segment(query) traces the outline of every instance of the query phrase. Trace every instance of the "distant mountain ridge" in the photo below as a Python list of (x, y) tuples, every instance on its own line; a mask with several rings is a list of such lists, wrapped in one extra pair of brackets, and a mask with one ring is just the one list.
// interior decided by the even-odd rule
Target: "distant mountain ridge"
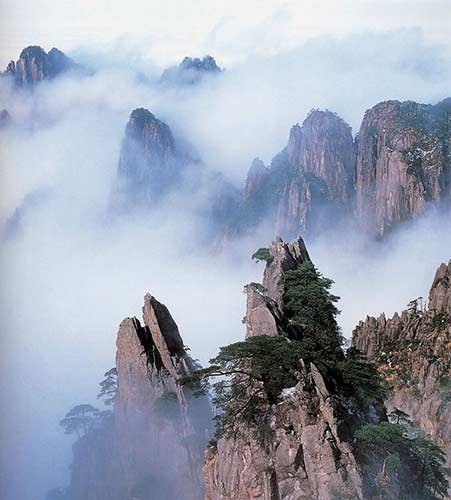
[(212, 56), (208, 55), (201, 59), (196, 57), (195, 58), (185, 57), (179, 65), (170, 67), (164, 71), (161, 77), (161, 83), (183, 85), (190, 85), (197, 84), (206, 77), (219, 75), (222, 71)]
[[(192, 194), (210, 189), (208, 205), (204, 207), (203, 214), (209, 234), (221, 241), (252, 235), (263, 225), (268, 228), (268, 237), (277, 233), (289, 240), (299, 234), (311, 239), (332, 229), (351, 226), (372, 238), (383, 238), (404, 223), (420, 218), (431, 209), (436, 209), (451, 219), (451, 97), (433, 105), (421, 104), (411, 101), (386, 101), (378, 103), (365, 113), (358, 133), (354, 138), (350, 126), (333, 111), (313, 109), (301, 124), (295, 124), (290, 130), (287, 145), (267, 166), (257, 157), (252, 163), (243, 187), (237, 187), (211, 165), (207, 166), (199, 159), (203, 154), (193, 155), (165, 122), (143, 108), (138, 108), (131, 113), (122, 143), (116, 186), (123, 207), (152, 206), (177, 187), (185, 188), (189, 183)], [(12, 77), (18, 87), (32, 88), (41, 81), (50, 80), (80, 66), (55, 47), (47, 53), (39, 46), (29, 46), (22, 51), (17, 62), (11, 61), (3, 75)], [(205, 78), (220, 75), (222, 71), (212, 56), (200, 58), (185, 57), (181, 63), (165, 70), (161, 77), (161, 83), (184, 86), (197, 84)], [(0, 128), (11, 122), (8, 110), (3, 110), (0, 117)]]
[(27, 46), (21, 53), (17, 62), (11, 61), (8, 65), (4, 74), (11, 75), (18, 86), (32, 86), (41, 81), (52, 79), (65, 72), (78, 67), (76, 63), (57, 48), (53, 48), (47, 53), (40, 46)]
[[(350, 224), (371, 237), (382, 238), (403, 223), (420, 217), (433, 207), (451, 216), (451, 104), (449, 99), (433, 106), (410, 102), (387, 101), (378, 104), (366, 112), (358, 136), (354, 139), (349, 125), (332, 111), (312, 110), (301, 125), (296, 124), (291, 128), (287, 147), (275, 156), (268, 167), (258, 157), (252, 163), (243, 189), (236, 188), (224, 178), (214, 186), (210, 197), (212, 222), (220, 232), (219, 238), (236, 238), (251, 234), (263, 223), (274, 233), (289, 237), (299, 234), (309, 237), (315, 237), (328, 230)], [(127, 127), (120, 158), (118, 176), (124, 177), (140, 191), (152, 191), (156, 186), (159, 195), (175, 186), (180, 176), (180, 167), (174, 167), (173, 159), (174, 142), (169, 127), (160, 124), (152, 133), (149, 127), (138, 151), (129, 147), (130, 132), (136, 109)], [(164, 128), (167, 145), (164, 153), (158, 140), (164, 138), (156, 131)], [(148, 116), (153, 116), (148, 110), (140, 110)]]

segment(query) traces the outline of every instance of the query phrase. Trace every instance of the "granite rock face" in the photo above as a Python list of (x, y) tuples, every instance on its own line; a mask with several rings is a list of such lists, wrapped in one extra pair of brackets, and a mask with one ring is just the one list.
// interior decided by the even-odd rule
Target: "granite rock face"
[(382, 236), (401, 222), (421, 216), (430, 205), (446, 205), (449, 210), (450, 194), (451, 164), (450, 146), (451, 142), (451, 102), (447, 100), (434, 106), (418, 104), (414, 102), (404, 102), (392, 101), (382, 102), (366, 112), (359, 132), (356, 180), (356, 216), (361, 227), (371, 234)]
[(149, 111), (143, 108), (138, 108), (133, 111), (126, 126), (125, 133), (121, 147), (118, 170), (117, 189), (117, 196), (121, 205), (126, 206), (130, 205), (147, 206), (154, 204), (176, 184), (180, 177), (181, 161), (177, 154), (174, 138), (169, 126), (158, 119)]
[(295, 124), (290, 131), (287, 147), (274, 158), (268, 167), (257, 159), (251, 165), (243, 192), (239, 218), (236, 227), (238, 234), (249, 232), (263, 221), (275, 232), (289, 238), (297, 234), (310, 237), (342, 225), (359, 227), (362, 232), (377, 238), (382, 237), (403, 222), (421, 217), (430, 206), (451, 214), (451, 100), (447, 99), (433, 106), (409, 102), (389, 101), (380, 103), (366, 112), (358, 135), (354, 142), (350, 126), (332, 112), (312, 110), (301, 126)]
[(200, 500), (204, 497), (201, 471), (204, 451), (211, 427), (211, 410), (207, 398), (195, 398), (176, 382), (179, 377), (189, 374), (194, 368), (194, 363), (188, 355), (177, 327), (167, 308), (150, 295), (146, 295), (143, 310), (143, 324), (136, 318), (126, 318), (121, 324), (118, 331), (116, 361), (118, 388), (114, 409), (114, 424), (103, 435), (98, 433), (87, 441), (81, 440), (74, 446), (74, 458), (70, 500), (147, 500), (149, 495), (160, 500), (179, 498), (190, 500)]
[(451, 466), (451, 287), (451, 261), (447, 264), (442, 264), (437, 271), (429, 293), (428, 307), (425, 307), (421, 298), (411, 303), (409, 309), (388, 319), (383, 314), (378, 318), (370, 317), (359, 323), (353, 334), (352, 344), (375, 361), (391, 388), (390, 396), (386, 404), (389, 410), (398, 409), (408, 414), (411, 420), (435, 440), (440, 447), (447, 453), (448, 465)]
[[(335, 494), (362, 500), (362, 479), (350, 445), (340, 438), (334, 403), (323, 377), (314, 365), (304, 366), (301, 383), (284, 391), (283, 398), (275, 409), (270, 425), (273, 435), (270, 443), (264, 446), (257, 439), (251, 430), (245, 428), (239, 437), (219, 439), (215, 448), (208, 448), (204, 469), (205, 500), (249, 500), (254, 499), (275, 500), (305, 500), (309, 499), (330, 500)], [(280, 281), (283, 273), (310, 259), (301, 237), (291, 244), (286, 244), (279, 238), (269, 245), (269, 255), (264, 273), (263, 290), (247, 285), (247, 336), (262, 335), (290, 335), (283, 309), (282, 297), (283, 291)]]
[(301, 126), (296, 125), (291, 129), (287, 147), (273, 159), (271, 164), (268, 168), (259, 160), (254, 161), (247, 177), (242, 206), (242, 222), (244, 226), (254, 224), (268, 215), (276, 232), (291, 237), (295, 234), (310, 234), (330, 224), (329, 216), (333, 214), (334, 223), (351, 210), (352, 204), (355, 161), (353, 140), (350, 127), (336, 115), (328, 111), (312, 110)]
[(5, 73), (12, 75), (17, 86), (32, 86), (41, 81), (55, 78), (58, 75), (75, 67), (75, 63), (60, 50), (53, 48), (47, 53), (40, 46), (29, 46), (22, 51), (17, 62), (11, 61), (7, 67)]
[(290, 244), (285, 243), (279, 236), (275, 241), (271, 242), (268, 249), (270, 256), (264, 271), (262, 290), (252, 284), (246, 286), (247, 305), (246, 318), (246, 338), (263, 334), (273, 336), (282, 334), (286, 326), (283, 316), (283, 305), (282, 301), (283, 291), (281, 280), (284, 272), (294, 269), (303, 262), (311, 260), (303, 241), (300, 237)]

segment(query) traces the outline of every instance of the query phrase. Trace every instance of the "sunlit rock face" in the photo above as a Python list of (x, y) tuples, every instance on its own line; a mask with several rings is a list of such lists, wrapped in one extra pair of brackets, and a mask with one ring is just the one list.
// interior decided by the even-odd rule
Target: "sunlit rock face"
[(94, 435), (89, 439), (82, 438), (74, 446), (74, 461), (72, 469), (71, 500), (146, 500), (155, 498), (159, 500), (172, 500), (176, 498), (199, 500), (203, 499), (202, 467), (204, 450), (211, 430), (212, 416), (208, 400), (204, 398), (195, 398), (177, 383), (177, 378), (189, 374), (194, 368), (194, 363), (188, 355), (177, 327), (167, 308), (150, 295), (146, 295), (143, 310), (143, 323), (136, 318), (126, 318), (121, 324), (118, 331), (116, 361), (118, 388), (114, 409), (114, 422), (111, 428)]
[(350, 127), (333, 112), (313, 110), (301, 126), (296, 125), (291, 128), (287, 147), (273, 159), (271, 164), (268, 168), (259, 160), (254, 160), (248, 175), (243, 195), (241, 229), (245, 231), (264, 219), (268, 219), (277, 233), (291, 237), (296, 234), (308, 235), (335, 224), (352, 211), (353, 185), (355, 164), (354, 145)]
[(451, 165), (450, 147), (451, 141), (451, 103), (449, 99), (434, 106), (418, 104), (414, 102), (387, 101), (379, 104), (366, 112), (359, 132), (356, 178), (356, 217), (363, 230), (377, 236), (382, 236), (395, 227), (401, 222), (421, 216), (429, 206), (444, 206), (445, 210), (449, 210)]
[(269, 245), (270, 260), (265, 267), (262, 285), (264, 289), (263, 293), (251, 286), (246, 287), (247, 302), (246, 319), (246, 337), (261, 335), (282, 335), (287, 326), (283, 316), (283, 305), (282, 301), (283, 291), (281, 280), (284, 272), (295, 269), (299, 265), (310, 260), (310, 258), (302, 238), (299, 238), (292, 243), (286, 243), (280, 238), (278, 238)]
[(428, 304), (421, 298), (411, 303), (409, 309), (388, 319), (383, 315), (377, 318), (368, 317), (357, 326), (353, 334), (352, 344), (375, 361), (391, 388), (387, 406), (390, 410), (396, 408), (408, 414), (411, 420), (436, 441), (447, 453), (448, 465), (451, 466), (451, 327), (451, 261), (447, 264), (443, 264), (438, 268), (430, 290)]
[(252, 164), (247, 177), (240, 206), (240, 214), (234, 227), (237, 235), (251, 233), (258, 224), (264, 224), (289, 239), (298, 234), (311, 238), (331, 229), (355, 226), (370, 237), (380, 238), (404, 222), (421, 217), (431, 207), (450, 215), (451, 199), (451, 101), (448, 99), (434, 106), (405, 102), (391, 101), (380, 103), (366, 112), (358, 136), (353, 140), (351, 128), (337, 115), (329, 111), (312, 110), (301, 126), (296, 124), (291, 128), (287, 147), (274, 158), (268, 167), (258, 158)]
[(222, 71), (212, 56), (207, 55), (203, 59), (197, 58), (185, 57), (181, 63), (177, 66), (170, 67), (163, 72), (160, 83), (174, 85), (194, 85), (209, 77), (219, 75)]
[(74, 62), (58, 49), (53, 48), (47, 53), (40, 46), (29, 46), (22, 51), (17, 62), (11, 61), (7, 67), (5, 73), (12, 75), (16, 84), (20, 86), (32, 86), (41, 81), (51, 79), (66, 71), (72, 69), (76, 66)]
[[(271, 442), (264, 445), (257, 440), (253, 431), (245, 428), (239, 437), (220, 438), (215, 447), (208, 448), (204, 469), (206, 500), (258, 499), (271, 500), (304, 500), (309, 499), (328, 500), (337, 494), (362, 500), (362, 479), (350, 445), (341, 438), (333, 400), (323, 377), (314, 365), (310, 364), (304, 368), (303, 382), (288, 390), (276, 408), (270, 424), (273, 432)], [(290, 327), (284, 313), (282, 300), (283, 290), (280, 279), (284, 273), (311, 259), (301, 238), (288, 245), (279, 238), (269, 245), (269, 254), (263, 278), (263, 289), (255, 289), (252, 285), (247, 285), (247, 337), (262, 335), (290, 335)]]

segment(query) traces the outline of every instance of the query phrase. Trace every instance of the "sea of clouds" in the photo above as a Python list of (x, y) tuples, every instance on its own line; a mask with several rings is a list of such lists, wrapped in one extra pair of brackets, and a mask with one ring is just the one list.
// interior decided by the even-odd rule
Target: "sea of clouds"
[[(245, 283), (261, 280), (262, 265), (252, 262), (248, 256), (274, 236), (264, 226), (255, 236), (231, 243), (218, 253), (200, 241), (204, 223), (196, 208), (206, 200), (177, 193), (152, 212), (113, 218), (109, 213), (111, 191), (115, 181), (120, 146), (129, 114), (135, 107), (146, 107), (171, 127), (176, 137), (190, 144), (209, 169), (217, 170), (240, 187), (253, 158), (258, 156), (267, 162), (286, 145), (290, 126), (303, 120), (310, 108), (333, 109), (357, 131), (365, 110), (383, 99), (398, 99), (434, 103), (448, 96), (451, 85), (450, 55), (445, 47), (426, 44), (419, 30), (396, 30), (383, 35), (362, 34), (339, 38), (318, 37), (296, 48), (270, 55), (255, 55), (226, 68), (221, 77), (207, 80), (195, 87), (165, 88), (158, 84), (161, 68), (127, 51), (81, 48), (70, 55), (92, 71), (82, 76), (69, 74), (37, 86), (33, 92), (16, 91), (8, 80), (0, 79), (0, 108), (7, 108), (12, 117), (11, 125), (0, 131), (1, 166), (0, 222), (2, 227), (0, 309), (2, 324), (0, 486), (4, 500), (41, 500), (50, 487), (67, 483), (71, 439), (63, 435), (57, 423), (71, 406), (79, 402), (95, 402), (98, 380), (114, 364), (115, 338), (120, 321), (127, 316), (140, 316), (143, 294), (149, 291), (168, 306), (194, 356), (205, 362), (223, 345), (242, 338), (245, 300), (241, 292)], [(350, 230), (321, 235), (308, 244), (311, 257), (323, 273), (336, 281), (335, 290), (340, 297), (341, 325), (348, 338), (354, 325), (367, 314), (392, 313), (403, 308), (410, 299), (426, 294), (437, 265), (451, 258), (449, 220), (433, 213), (381, 243), (370, 243)]]

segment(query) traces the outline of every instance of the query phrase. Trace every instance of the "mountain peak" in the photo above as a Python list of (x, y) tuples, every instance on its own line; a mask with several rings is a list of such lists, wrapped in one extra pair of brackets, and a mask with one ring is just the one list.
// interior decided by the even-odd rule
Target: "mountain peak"
[(212, 56), (207, 55), (201, 59), (197, 57), (185, 57), (179, 65), (173, 66), (165, 70), (161, 78), (161, 82), (184, 85), (190, 85), (198, 83), (205, 77), (220, 74), (222, 71)]
[(76, 66), (74, 62), (61, 51), (53, 47), (47, 54), (42, 47), (33, 45), (25, 48), (21, 51), (19, 58), (17, 62), (11, 61), (7, 67), (5, 73), (13, 76), (16, 84), (20, 86), (33, 85), (43, 80), (51, 79), (68, 70)]
[(176, 154), (175, 141), (170, 128), (167, 124), (155, 117), (148, 109), (138, 108), (133, 110), (126, 126), (121, 148), (118, 169), (119, 191), (125, 205), (131, 201), (135, 204), (148, 205), (153, 203), (163, 195), (175, 182), (179, 172), (179, 165)]

